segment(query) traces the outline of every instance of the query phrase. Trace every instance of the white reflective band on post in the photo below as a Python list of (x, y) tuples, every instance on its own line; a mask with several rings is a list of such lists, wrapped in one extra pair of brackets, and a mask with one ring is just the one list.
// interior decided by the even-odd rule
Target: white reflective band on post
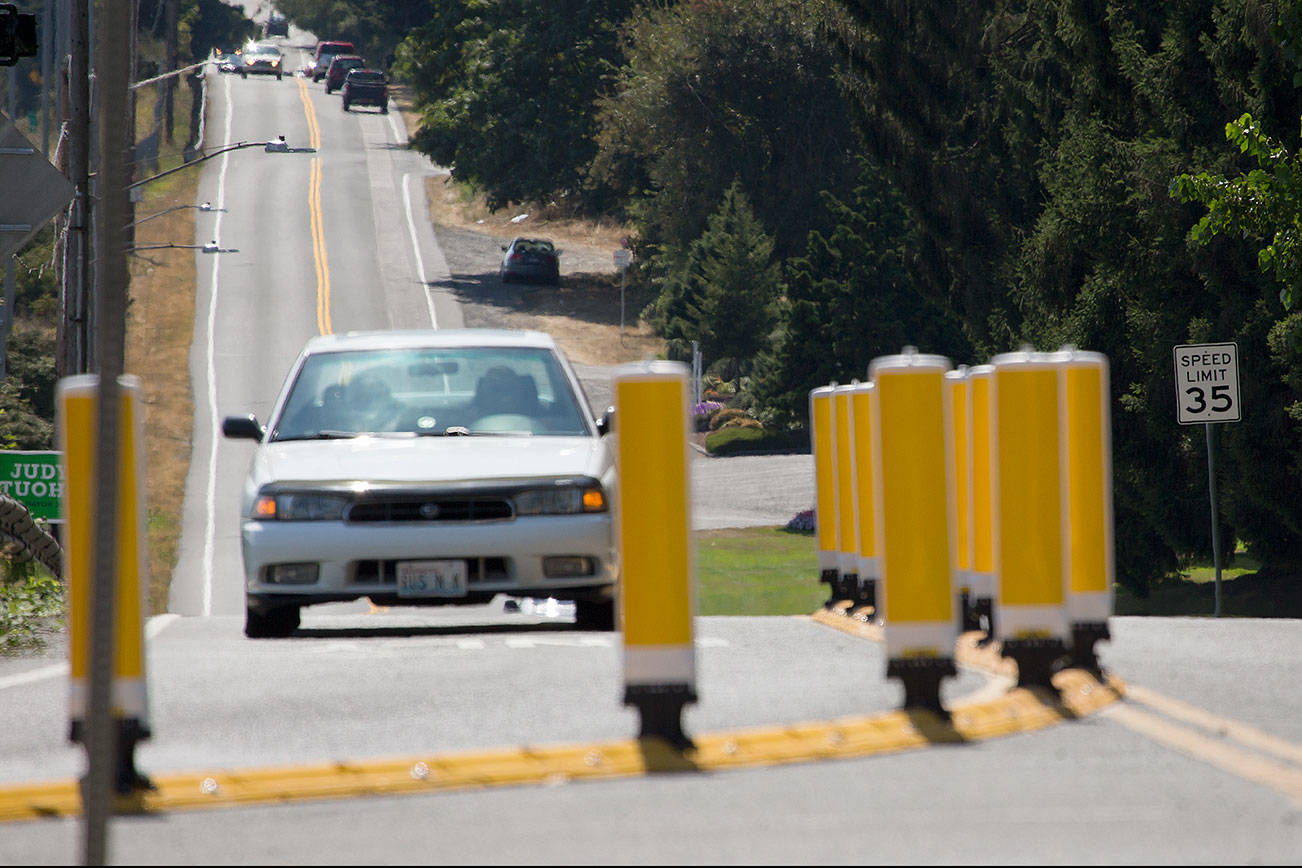
[(695, 685), (695, 652), (692, 646), (673, 645), (669, 646), (627, 645), (624, 650), (624, 676), (626, 685), (658, 685), (668, 683)]

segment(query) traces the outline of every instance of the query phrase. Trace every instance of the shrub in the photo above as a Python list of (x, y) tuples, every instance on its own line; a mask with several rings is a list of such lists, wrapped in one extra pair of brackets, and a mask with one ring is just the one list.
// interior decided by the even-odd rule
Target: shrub
[(714, 431), (706, 436), (705, 447), (707, 452), (714, 455), (789, 453), (807, 451), (808, 443), (802, 443), (798, 436), (790, 432), (752, 427), (729, 427)]
[(737, 408), (724, 408), (715, 412), (709, 422), (709, 430), (715, 431), (721, 428), (728, 423), (738, 419), (747, 418), (747, 414), (744, 410)]

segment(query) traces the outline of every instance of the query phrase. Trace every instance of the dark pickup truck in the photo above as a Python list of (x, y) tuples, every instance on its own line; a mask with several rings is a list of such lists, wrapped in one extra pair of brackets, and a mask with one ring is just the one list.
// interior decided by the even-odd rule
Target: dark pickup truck
[(365, 69), (353, 69), (348, 71), (342, 89), (342, 108), (346, 112), (356, 105), (369, 105), (379, 107), (381, 114), (388, 114), (388, 85), (384, 74), (378, 71)]

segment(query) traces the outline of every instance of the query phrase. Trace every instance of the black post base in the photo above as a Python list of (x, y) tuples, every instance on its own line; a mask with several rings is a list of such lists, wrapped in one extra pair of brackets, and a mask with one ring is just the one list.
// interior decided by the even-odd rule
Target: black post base
[(855, 598), (857, 607), (870, 606), (876, 611), (877, 606), (877, 601), (876, 592), (877, 582), (875, 578), (864, 577), (860, 577), (858, 581), (857, 593)]
[(819, 582), (829, 585), (829, 599), (825, 602), (824, 607), (830, 609), (839, 601), (838, 592), (839, 571), (835, 569), (821, 569)]
[[(152, 780), (138, 770), (135, 764), (135, 750), (138, 743), (150, 738), (151, 732), (143, 722), (135, 718), (119, 718), (113, 722), (117, 728), (114, 785), (114, 792), (120, 795), (125, 795), (141, 791), (151, 791), (157, 789)], [(84, 721), (75, 718), (70, 725), (70, 741), (84, 744)]]
[(886, 678), (898, 678), (906, 689), (902, 709), (926, 709), (941, 715), (948, 715), (940, 701), (940, 683), (943, 678), (958, 675), (952, 656), (932, 658), (891, 658), (888, 662)]
[(1003, 656), (1013, 659), (1018, 667), (1018, 687), (1038, 686), (1052, 688), (1052, 675), (1058, 670), (1058, 665), (1068, 653), (1064, 642), (1056, 637), (1043, 639), (1014, 639), (1004, 641), (1001, 648)]
[(697, 697), (693, 688), (685, 684), (665, 684), (661, 685), (638, 685), (626, 686), (624, 704), (636, 707), (640, 715), (640, 725), (639, 738), (659, 737), (681, 751), (694, 748), (694, 744), (682, 729), (682, 713), (684, 706), (697, 702)]
[(976, 626), (973, 628), (984, 632), (984, 637), (978, 641), (978, 647), (984, 647), (993, 642), (996, 633), (993, 609), (993, 599), (989, 597), (977, 597), (972, 604)]
[(837, 584), (837, 599), (855, 601), (858, 597), (859, 593), (858, 586), (858, 574), (854, 572), (849, 572), (845, 573), (840, 573)]
[(1073, 622), (1072, 627), (1072, 647), (1070, 657), (1070, 666), (1091, 672), (1096, 675), (1101, 675), (1101, 671), (1094, 647), (1097, 642), (1111, 639), (1107, 621), (1096, 622)]

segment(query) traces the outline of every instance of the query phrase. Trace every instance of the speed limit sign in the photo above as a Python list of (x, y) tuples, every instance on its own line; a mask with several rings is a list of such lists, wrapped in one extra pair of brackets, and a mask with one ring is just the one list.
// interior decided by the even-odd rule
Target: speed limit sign
[(1195, 424), (1240, 421), (1239, 381), (1237, 367), (1237, 343), (1182, 345), (1174, 347), (1174, 357), (1178, 420), (1180, 424)]

